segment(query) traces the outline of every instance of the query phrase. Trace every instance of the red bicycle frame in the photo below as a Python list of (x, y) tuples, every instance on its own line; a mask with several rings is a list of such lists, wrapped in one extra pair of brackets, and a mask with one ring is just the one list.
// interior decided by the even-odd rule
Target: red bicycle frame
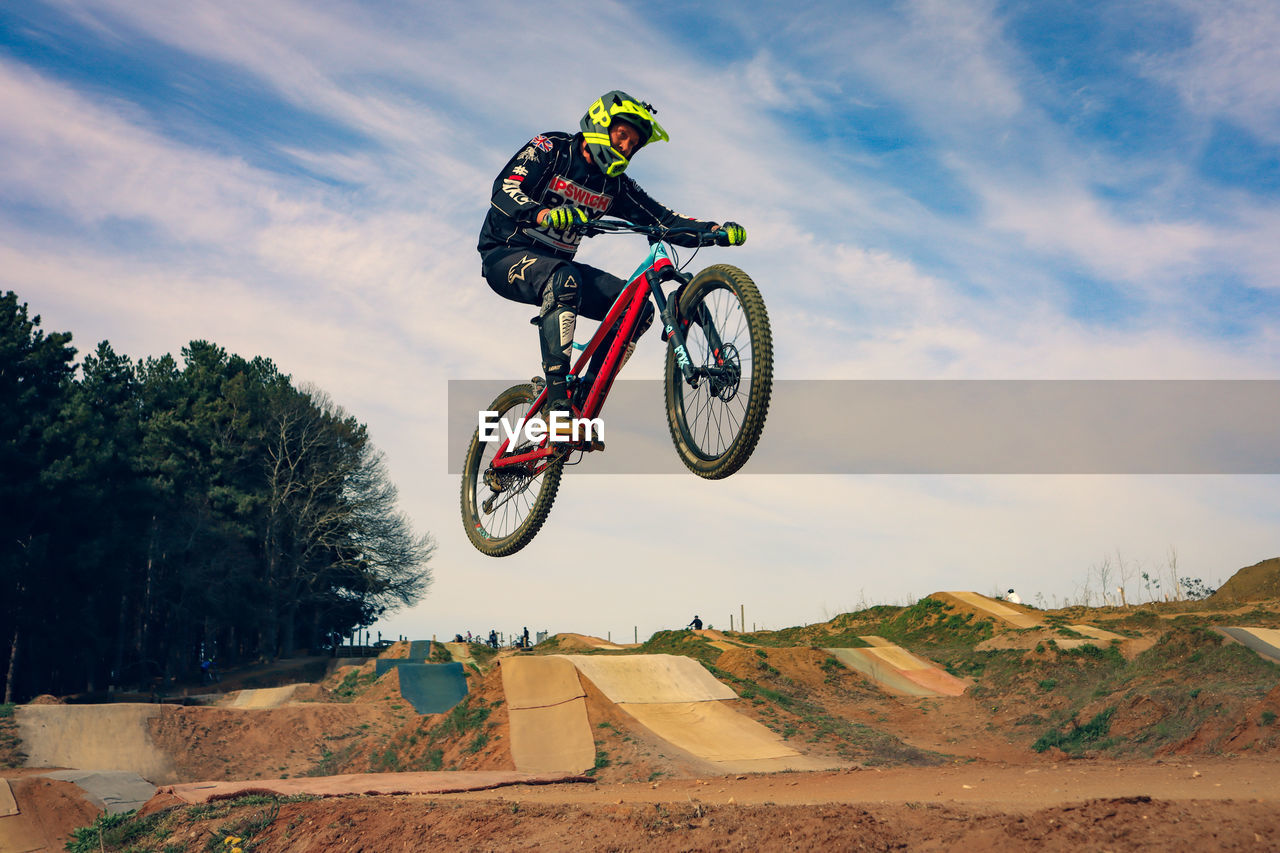
[[(570, 377), (578, 377), (614, 326), (618, 323), (618, 330), (580, 410), (574, 408), (574, 416), (592, 419), (598, 416), (620, 369), (624, 351), (637, 325), (645, 304), (652, 294), (658, 304), (658, 314), (665, 319), (669, 316), (666, 301), (660, 286), (662, 281), (683, 278), (676, 268), (672, 255), (663, 241), (654, 242), (648, 256), (619, 295), (573, 367)], [(541, 473), (558, 451), (549, 445), (549, 437), (544, 437), (536, 449), (513, 455), (507, 455), (511, 438), (504, 439), (490, 465), (494, 468), (534, 463), (533, 476)], [(545, 387), (531, 405), (530, 412), (537, 412), (546, 401), (547, 391)], [(683, 336), (675, 331), (677, 354), (684, 355)], [(673, 335), (671, 323), (667, 323), (664, 340)], [(689, 363), (686, 355), (682, 363)]]

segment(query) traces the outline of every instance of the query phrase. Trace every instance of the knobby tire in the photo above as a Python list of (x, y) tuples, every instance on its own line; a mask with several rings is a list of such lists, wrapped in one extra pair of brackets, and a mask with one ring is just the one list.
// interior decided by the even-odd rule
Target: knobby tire
[[(501, 557), (512, 555), (527, 545), (537, 534), (548, 516), (556, 496), (563, 468), (563, 458), (554, 461), (524, 489), (500, 508), (507, 511), (499, 518), (499, 511), (489, 515), (482, 510), (484, 499), (494, 493), (482, 478), (501, 441), (481, 442), (478, 427), (472, 437), (463, 466), (461, 493), (461, 515), (467, 536), (475, 548), (488, 556)], [(537, 393), (531, 384), (519, 384), (505, 390), (489, 407), (506, 420), (513, 410), (523, 407), (524, 411), (510, 416), (511, 420), (528, 414)], [(523, 510), (525, 514), (516, 522), (510, 516)], [(506, 530), (508, 522), (512, 529)]]
[[(750, 458), (757, 445), (765, 423), (772, 387), (773, 359), (771, 331), (765, 305), (754, 282), (744, 271), (730, 265), (714, 265), (702, 271), (684, 288), (679, 303), (679, 317), (691, 320), (697, 316), (699, 306), (706, 306), (722, 338), (741, 353), (745, 342), (749, 345), (749, 376), (744, 374), (733, 398), (727, 402), (709, 394), (705, 378), (698, 390), (687, 385), (677, 363), (673, 346), (668, 346), (665, 373), (665, 391), (669, 429), (678, 455), (688, 469), (706, 479), (724, 479), (739, 470)], [(714, 363), (714, 356), (695, 319), (686, 329), (687, 347), (694, 368)]]

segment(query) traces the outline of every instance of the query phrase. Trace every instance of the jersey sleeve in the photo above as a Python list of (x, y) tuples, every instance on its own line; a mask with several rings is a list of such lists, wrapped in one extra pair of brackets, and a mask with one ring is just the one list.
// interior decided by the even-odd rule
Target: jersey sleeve
[(552, 141), (545, 136), (541, 135), (535, 137), (510, 160), (494, 182), (491, 203), (493, 207), (520, 224), (532, 224), (543, 205), (526, 193), (526, 188), (538, 185), (544, 171), (549, 168), (554, 158)]
[[(661, 204), (650, 196), (630, 177), (623, 175), (621, 181), (620, 204), (615, 205), (611, 213), (638, 224), (647, 225), (656, 225), (668, 228), (696, 226), (703, 231), (710, 231), (717, 223), (684, 216)], [(691, 247), (699, 245), (699, 240), (695, 235), (674, 235), (670, 241), (677, 245)]]

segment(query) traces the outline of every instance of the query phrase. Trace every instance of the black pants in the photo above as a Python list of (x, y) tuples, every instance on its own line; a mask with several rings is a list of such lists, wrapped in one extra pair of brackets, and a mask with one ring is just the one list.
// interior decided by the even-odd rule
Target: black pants
[(626, 284), (623, 280), (609, 273), (576, 261), (569, 261), (527, 250), (508, 251), (504, 249), (491, 252), (482, 257), (482, 268), (485, 279), (493, 290), (504, 298), (528, 305), (542, 306), (547, 282), (556, 269), (568, 263), (578, 271), (580, 301), (577, 310), (577, 314), (601, 322)]
[[(598, 321), (603, 321), (614, 302), (627, 284), (621, 278), (588, 265), (528, 250), (504, 250), (491, 251), (482, 257), (482, 272), (491, 289), (506, 299), (538, 307), (538, 313), (532, 322), (539, 327), (540, 340), (551, 333), (540, 320), (556, 307), (548, 284), (557, 270), (572, 272), (577, 284), (577, 303), (571, 308), (576, 314)], [(645, 306), (635, 335), (636, 340), (652, 323), (653, 308), (651, 302)], [(596, 373), (609, 349), (607, 341), (593, 356), (588, 374)], [(548, 386), (559, 387), (563, 380), (563, 373), (547, 371)], [(558, 341), (543, 340), (545, 370), (548, 348), (556, 348)]]

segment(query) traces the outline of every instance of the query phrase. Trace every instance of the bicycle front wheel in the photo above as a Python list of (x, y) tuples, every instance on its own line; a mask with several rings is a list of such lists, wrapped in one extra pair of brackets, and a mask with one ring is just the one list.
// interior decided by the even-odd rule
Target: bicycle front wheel
[(668, 423), (675, 448), (684, 465), (700, 477), (720, 480), (736, 472), (750, 459), (762, 433), (771, 395), (773, 363), (771, 331), (764, 303), (753, 280), (739, 268), (717, 264), (699, 273), (683, 290), (679, 303), (679, 316), (689, 322), (685, 331), (687, 352), (697, 376), (695, 386), (687, 383), (677, 363), (674, 347), (668, 347), (665, 380)]
[[(461, 514), (467, 537), (476, 549), (487, 555), (497, 557), (510, 556), (525, 547), (537, 534), (547, 517), (555, 498), (563, 468), (563, 458), (555, 459), (539, 472), (534, 464), (492, 468), (492, 461), (506, 433), (499, 427), (497, 438), (487, 442), (481, 439), (478, 428), (473, 434), (463, 466), (461, 494)], [(489, 407), (513, 432), (520, 420), (530, 416), (536, 392), (531, 384), (520, 384), (507, 389)], [(509, 456), (534, 448), (530, 445), (509, 450)]]

